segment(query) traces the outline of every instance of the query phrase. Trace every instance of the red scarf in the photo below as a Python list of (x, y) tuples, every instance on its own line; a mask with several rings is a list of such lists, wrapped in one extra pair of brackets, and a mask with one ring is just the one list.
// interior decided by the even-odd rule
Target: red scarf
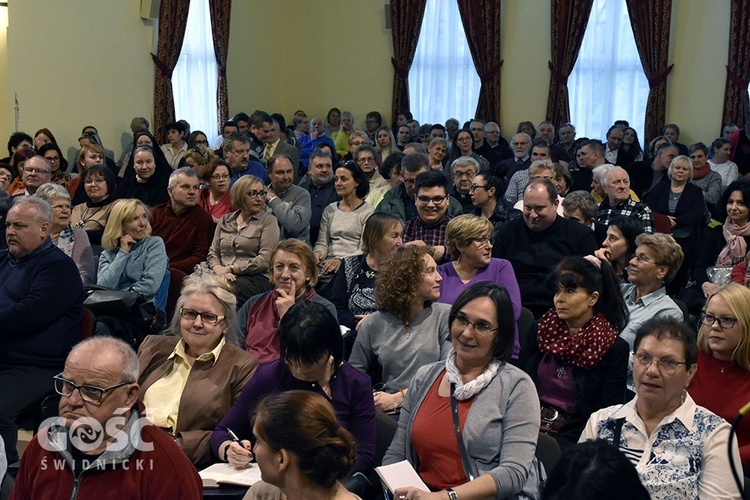
[(701, 179), (708, 175), (712, 170), (708, 164), (706, 164), (706, 166), (700, 169), (694, 169), (693, 174), (693, 180), (696, 180)]
[(538, 323), (538, 342), (541, 352), (550, 354), (581, 368), (589, 369), (598, 365), (604, 355), (614, 343), (617, 337), (617, 332), (603, 314), (597, 313), (587, 322), (583, 325), (577, 334), (571, 337), (566, 322), (560, 319), (554, 308), (544, 314)]
[[(275, 303), (279, 293), (274, 290), (266, 296), (258, 300), (249, 308), (246, 329), (246, 335), (245, 350), (254, 356), (261, 362), (266, 362), (278, 359), (281, 355), (280, 351), (281, 347), (278, 331), (278, 324), (280, 320)], [(311, 287), (306, 293), (296, 299), (296, 303), (302, 300), (311, 301), (316, 292)]]

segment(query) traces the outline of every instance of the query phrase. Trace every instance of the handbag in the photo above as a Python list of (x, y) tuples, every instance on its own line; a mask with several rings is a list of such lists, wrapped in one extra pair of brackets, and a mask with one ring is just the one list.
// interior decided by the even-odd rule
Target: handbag
[(86, 297), (84, 301), (84, 306), (88, 308), (94, 315), (101, 315), (122, 316), (128, 314), (141, 297), (138, 292), (126, 290), (114, 290), (97, 285), (87, 285), (85, 288)]

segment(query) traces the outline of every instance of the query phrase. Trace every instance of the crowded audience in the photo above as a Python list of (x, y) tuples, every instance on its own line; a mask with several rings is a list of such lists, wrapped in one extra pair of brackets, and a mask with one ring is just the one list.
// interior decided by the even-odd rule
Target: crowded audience
[[(109, 410), (109, 397), (126, 407), (127, 431), (144, 412), (152, 429), (140, 433), (166, 446), (156, 453), (164, 478), (181, 477), (182, 489), (198, 488), (193, 470), (221, 461), (239, 469), (255, 459), (263, 477), (247, 498), (290, 498), (310, 493), (339, 498), (368, 498), (380, 488), (372, 467), (407, 460), (434, 494), (446, 498), (539, 497), (546, 473), (535, 457), (539, 432), (550, 435), (576, 461), (594, 464), (605, 454), (624, 472), (636, 498), (647, 492), (654, 498), (737, 498), (727, 447), (730, 425), (750, 389), (750, 271), (750, 180), (741, 177), (737, 128), (724, 137), (679, 143), (680, 127), (670, 123), (646, 145), (626, 122), (617, 121), (602, 136), (576, 140), (574, 124), (524, 121), (508, 144), (496, 122), (473, 117), (421, 124), (406, 110), (392, 124), (378, 111), (369, 111), (358, 129), (352, 112), (334, 107), (322, 119), (299, 110), (289, 124), (281, 113), (236, 113), (216, 140), (179, 119), (152, 135), (147, 120), (135, 117), (118, 165), (93, 126), (85, 126), (78, 144), (67, 150), (47, 128), (12, 135), (0, 171), (0, 216), (5, 223), (0, 273), (4, 278), (0, 316), (11, 331), (0, 368), (0, 383), (10, 386), (0, 417), (1, 453), (16, 463), (16, 419), (56, 392), (65, 424), (44, 431), (57, 438), (98, 403)], [(74, 443), (47, 450), (36, 436), (20, 466), (18, 498), (50, 496), (52, 479), (68, 489), (86, 456)], [(750, 424), (743, 422), (729, 451), (738, 475), (750, 470)], [(558, 474), (548, 488), (569, 493), (590, 477)], [(35, 462), (59, 456), (74, 473), (40, 474)], [(390, 447), (380, 442), (378, 418), (397, 428)], [(424, 498), (412, 487), (395, 489), (395, 498)], [(126, 469), (115, 467), (106, 477), (129, 477)], [(143, 485), (161, 474), (133, 476)], [(113, 294), (108, 309), (100, 301), (105, 292)], [(115, 458), (105, 449), (97, 460)], [(18, 330), (19, 314), (30, 319)]]

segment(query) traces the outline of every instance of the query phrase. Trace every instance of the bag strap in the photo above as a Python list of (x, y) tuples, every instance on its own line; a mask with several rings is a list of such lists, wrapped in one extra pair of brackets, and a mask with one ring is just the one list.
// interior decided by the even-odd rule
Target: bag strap
[(619, 445), (621, 438), (621, 434), (622, 428), (625, 422), (625, 418), (623, 417), (615, 420), (615, 426), (613, 430), (614, 434), (613, 435), (613, 443), (612, 443), (614, 447), (619, 449)]
[(450, 395), (454, 428), (455, 433), (464, 469), (469, 481), (473, 481), (474, 477), (470, 470), (472, 470), (469, 462), (465, 446), (461, 433), (458, 406), (458, 401), (454, 396), (455, 388), (455, 384), (451, 383), (450, 390)]

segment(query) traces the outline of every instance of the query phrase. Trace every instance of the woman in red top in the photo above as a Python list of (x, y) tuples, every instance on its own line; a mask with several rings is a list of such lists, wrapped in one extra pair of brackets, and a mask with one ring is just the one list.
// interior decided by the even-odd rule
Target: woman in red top
[[(740, 285), (732, 283), (718, 289), (708, 300), (701, 316), (701, 324), (698, 336), (698, 370), (687, 389), (695, 403), (708, 409), (730, 422), (734, 420), (740, 408), (746, 404), (750, 398), (750, 290)], [(742, 463), (747, 471), (750, 466), (750, 420), (744, 419), (736, 430)]]
[(202, 178), (203, 182), (207, 183), (208, 187), (201, 190), (199, 200), (200, 206), (211, 215), (216, 224), (222, 216), (237, 210), (237, 208), (232, 205), (230, 191), (230, 179), (231, 173), (228, 165), (223, 159), (216, 159), (209, 163)]

